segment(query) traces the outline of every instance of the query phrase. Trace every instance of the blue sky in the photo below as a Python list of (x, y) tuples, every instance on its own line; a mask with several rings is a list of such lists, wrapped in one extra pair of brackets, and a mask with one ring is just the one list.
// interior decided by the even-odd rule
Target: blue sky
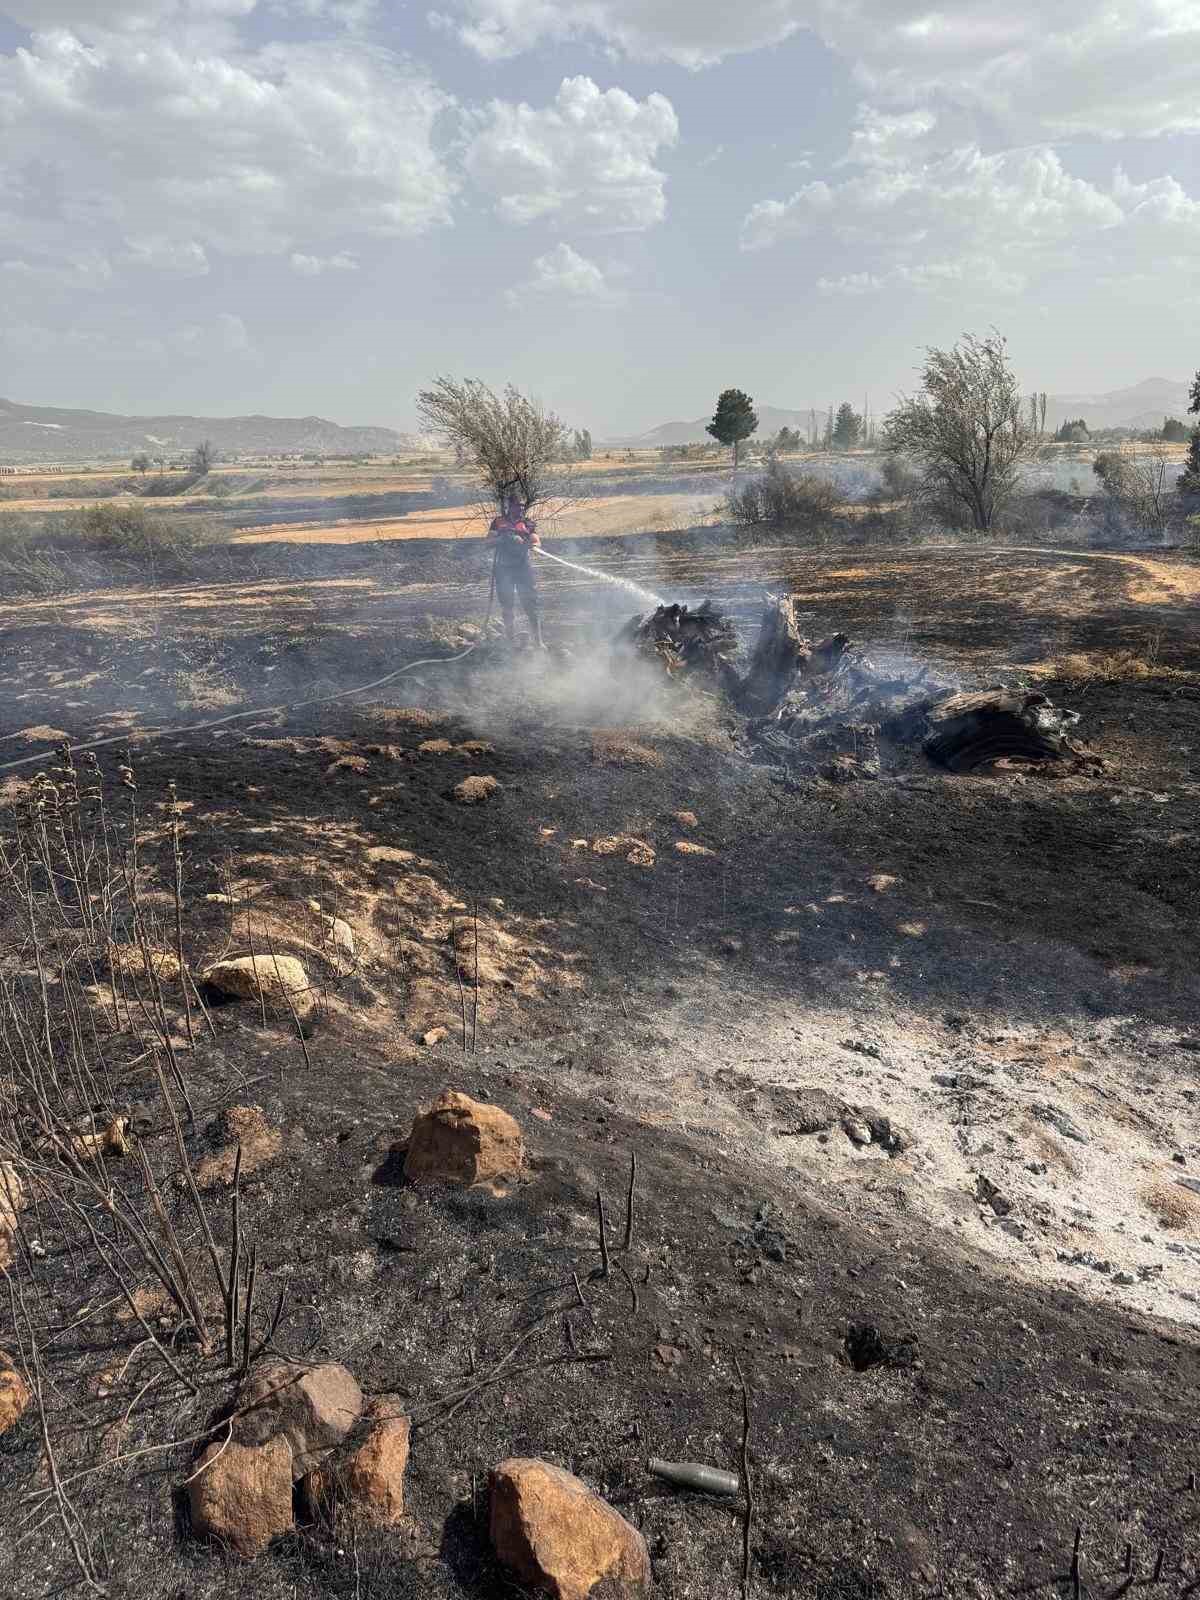
[(960, 0), (939, 9), (908, 0), (479, 0), (0, 0), (0, 394), (26, 402), (142, 412), (272, 412), (411, 426), (413, 394), (435, 372), (515, 382), (600, 436), (710, 411), (718, 389), (735, 383), (766, 404), (809, 407), (867, 395), (879, 411), (910, 383), (924, 346), (995, 326), (1006, 334), (1025, 384), (1054, 392), (1111, 389), (1154, 375), (1181, 379), (1200, 365), (1200, 13), (1196, 0), (1114, 0), (1095, 15), (1034, 0)]

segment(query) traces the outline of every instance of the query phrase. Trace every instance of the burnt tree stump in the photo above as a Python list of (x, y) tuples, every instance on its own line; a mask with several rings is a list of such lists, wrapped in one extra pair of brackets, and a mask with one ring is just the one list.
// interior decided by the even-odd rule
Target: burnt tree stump
[(1036, 763), (1054, 762), (1079, 754), (1066, 733), (1078, 716), (1056, 709), (1044, 694), (993, 689), (957, 694), (921, 709), (926, 728), (922, 747), (931, 760), (953, 772), (971, 771), (1004, 759)]

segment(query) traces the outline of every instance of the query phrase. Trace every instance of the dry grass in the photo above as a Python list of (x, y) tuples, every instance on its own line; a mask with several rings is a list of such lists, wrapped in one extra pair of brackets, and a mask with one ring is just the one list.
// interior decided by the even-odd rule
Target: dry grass
[(1143, 1191), (1142, 1201), (1157, 1217), (1161, 1226), (1166, 1229), (1181, 1229), (1188, 1228), (1200, 1219), (1200, 1196), (1172, 1181), (1163, 1179)]
[(654, 749), (638, 742), (619, 732), (594, 734), (592, 741), (592, 760), (599, 764), (610, 766), (628, 766), (648, 768), (660, 768), (665, 764), (662, 755)]
[(453, 797), (457, 803), (465, 805), (481, 804), (492, 798), (502, 787), (494, 776), (486, 775), (472, 775), (455, 786), (453, 790)]
[(682, 855), (696, 857), (710, 857), (715, 856), (716, 852), (706, 846), (687, 840), (680, 840), (675, 842), (674, 848), (676, 852)]

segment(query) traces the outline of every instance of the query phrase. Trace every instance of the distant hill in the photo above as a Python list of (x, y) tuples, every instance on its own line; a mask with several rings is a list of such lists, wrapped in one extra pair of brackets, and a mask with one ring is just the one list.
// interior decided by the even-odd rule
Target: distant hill
[[(711, 420), (711, 414), (693, 421), (677, 421), (666, 423), (639, 435), (606, 441), (611, 444), (639, 448), (681, 445), (702, 442), (712, 444), (713, 440), (706, 432), (707, 425)], [(756, 407), (759, 420), (758, 436), (774, 435), (783, 426), (800, 429), (807, 438), (810, 426), (811, 414), (809, 409), (797, 410), (764, 405)], [(816, 408), (819, 423), (827, 408)]]
[[(1121, 427), (1140, 431), (1161, 426), (1164, 416), (1186, 417), (1189, 384), (1154, 377), (1132, 386), (1104, 393), (1052, 395), (1047, 400), (1047, 425), (1055, 429), (1062, 421), (1082, 416), (1092, 430)], [(611, 444), (645, 448), (712, 441), (705, 431), (711, 415), (689, 421), (670, 421), (639, 435), (611, 440)], [(800, 430), (806, 438), (810, 432), (810, 408), (792, 409), (764, 405), (757, 408), (759, 419), (758, 437), (774, 435), (783, 425)], [(818, 426), (822, 426), (828, 407), (817, 407)], [(890, 408), (890, 404), (878, 407), (880, 417)]]
[(319, 417), (275, 418), (260, 415), (237, 417), (206, 417), (171, 415), (131, 417), (100, 412), (28, 406), (0, 399), (0, 461), (15, 464), (57, 461), (69, 463), (87, 459), (127, 459), (137, 452), (174, 456), (189, 450), (203, 440), (210, 440), (221, 455), (305, 453), (338, 454), (389, 453), (413, 447), (409, 437), (386, 427), (345, 427)]
[(1133, 386), (1103, 393), (1048, 396), (1047, 419), (1049, 426), (1057, 427), (1062, 421), (1082, 416), (1092, 431), (1105, 428), (1127, 428), (1139, 431), (1160, 427), (1165, 416), (1187, 417), (1189, 384), (1151, 377)]

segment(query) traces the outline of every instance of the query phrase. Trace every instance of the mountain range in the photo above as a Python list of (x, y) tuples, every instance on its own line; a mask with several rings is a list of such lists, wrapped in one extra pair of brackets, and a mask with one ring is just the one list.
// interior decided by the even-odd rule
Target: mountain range
[(0, 399), (0, 463), (73, 462), (92, 459), (127, 459), (139, 452), (177, 456), (208, 439), (222, 456), (315, 453), (326, 455), (388, 453), (412, 447), (409, 437), (385, 427), (345, 427), (319, 417), (275, 418), (259, 415), (223, 418), (182, 415), (126, 416), (93, 411), (28, 406)]
[[(1137, 431), (1160, 427), (1165, 416), (1187, 417), (1189, 384), (1158, 378), (1151, 378), (1131, 386), (1103, 393), (1051, 395), (1047, 399), (1047, 426), (1055, 429), (1065, 420), (1083, 417), (1090, 429), (1126, 428)], [(635, 436), (613, 440), (614, 444), (643, 448), (711, 441), (705, 430), (711, 418), (707, 416), (690, 421), (672, 421)], [(759, 437), (771, 437), (783, 426), (799, 430), (805, 437), (809, 436), (813, 408), (792, 409), (763, 405), (757, 407)], [(818, 426), (822, 428), (828, 405), (815, 408)], [(880, 416), (889, 407), (880, 406)], [(850, 400), (857, 407), (862, 400)]]

